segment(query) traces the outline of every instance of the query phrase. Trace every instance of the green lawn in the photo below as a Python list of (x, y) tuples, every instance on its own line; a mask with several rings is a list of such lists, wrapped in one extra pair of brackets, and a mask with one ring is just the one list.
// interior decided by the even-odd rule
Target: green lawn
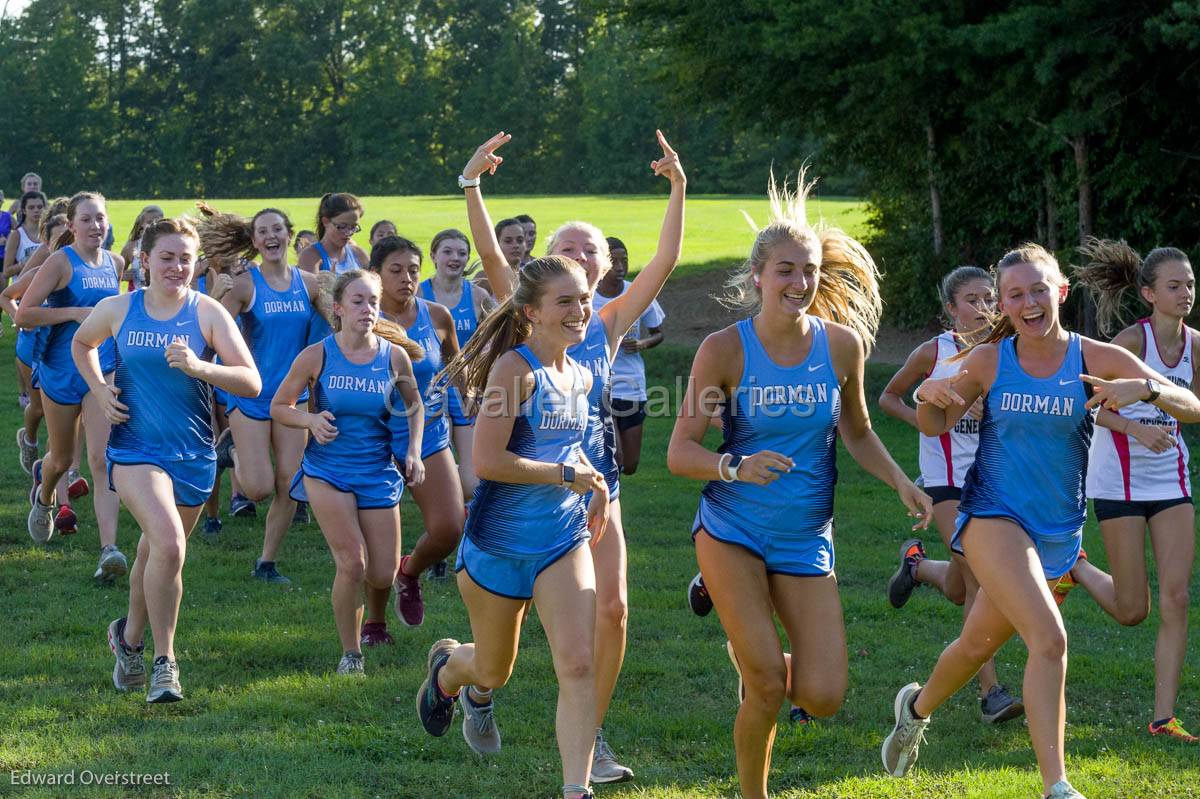
[[(608, 235), (621, 238), (630, 249), (632, 267), (636, 269), (653, 255), (667, 196), (563, 196), (487, 197), (493, 221), (526, 212), (537, 220), (539, 241), (537, 252), (541, 254), (551, 232), (562, 222), (580, 218), (598, 225)], [(740, 211), (745, 210), (761, 225), (766, 221), (767, 203), (763, 197), (699, 196), (688, 198), (683, 266), (717, 263), (727, 266), (746, 258), (753, 236)], [(436, 232), (449, 226), (468, 230), (464, 201), (460, 195), (413, 197), (363, 197), (363, 230), (355, 240), (368, 251), (368, 230), (380, 218), (395, 222), (400, 232), (426, 248)], [(315, 229), (318, 198), (296, 199), (209, 200), (218, 209), (250, 216), (265, 207), (276, 207), (287, 212), (298, 229)], [(822, 217), (858, 234), (865, 231), (865, 210), (858, 200), (836, 199), (813, 202), (810, 211), (813, 220)], [(116, 231), (118, 251), (124, 243), (137, 214), (148, 201), (110, 201), (109, 210)], [(190, 200), (159, 201), (167, 215), (194, 213), (194, 202)]]
[[(0, 457), (0, 589), (9, 625), (0, 670), (0, 792), (33, 796), (332, 797), (554, 797), (561, 781), (553, 734), (554, 683), (548, 650), (536, 617), (528, 623), (513, 680), (497, 694), (497, 717), (505, 739), (504, 753), (486, 763), (471, 756), (456, 726), (443, 740), (426, 737), (414, 716), (413, 701), (430, 643), (444, 636), (469, 638), (467, 618), (452, 583), (427, 586), (428, 615), (424, 627), (409, 631), (392, 621), (397, 646), (367, 651), (365, 682), (333, 677), (340, 653), (328, 600), (333, 564), (316, 526), (295, 530), (284, 546), (280, 566), (296, 581), (291, 591), (256, 583), (248, 577), (261, 540), (254, 523), (228, 521), (220, 544), (208, 546), (197, 533), (188, 559), (177, 649), (186, 701), (147, 707), (142, 696), (114, 692), (104, 628), (125, 609), (127, 587), (93, 588), (96, 541), (90, 505), (82, 504), (79, 535), (38, 549), (25, 536), (27, 484), (10, 445)], [(914, 776), (896, 781), (881, 773), (878, 747), (890, 727), (893, 695), (901, 684), (926, 677), (940, 651), (959, 629), (959, 610), (925, 589), (901, 612), (890, 609), (882, 590), (908, 526), (898, 501), (842, 454), (837, 506), (838, 561), (850, 648), (850, 689), (842, 712), (807, 729), (780, 727), (771, 782), (777, 796), (879, 799), (886, 797), (1037, 797), (1040, 784), (1023, 722), (985, 729), (969, 690), (936, 714)], [(663, 799), (733, 796), (737, 790), (730, 732), (735, 710), (734, 679), (716, 617), (696, 618), (686, 608), (683, 589), (696, 567), (688, 535), (700, 485), (668, 476), (663, 457), (671, 420), (649, 420), (642, 470), (624, 483), (623, 500), (630, 553), (630, 652), (607, 724), (610, 742), (637, 774), (634, 784), (599, 788), (600, 796)], [(1068, 762), (1074, 783), (1090, 797), (1183, 797), (1200, 795), (1199, 750), (1149, 738), (1144, 731), (1154, 690), (1151, 665), (1156, 614), (1138, 629), (1118, 628), (1080, 590), (1064, 606), (1070, 635)], [(21, 788), (10, 785), (10, 771), (27, 769), (41, 775), (76, 772), (169, 772), (171, 789)], [(881, 434), (907, 468), (915, 468), (915, 433), (876, 413)], [(667, 383), (691, 361), (686, 349), (665, 347), (648, 354), (652, 379)], [(0, 369), (1, 429), (7, 437), (18, 424), (12, 374)], [(1200, 727), (1200, 678), (1185, 674), (1178, 715)], [(1024, 650), (1018, 641), (1001, 650), (1000, 679), (1019, 689)], [(405, 539), (414, 540), (420, 521), (405, 502)], [(1096, 563), (1106, 563), (1095, 530), (1089, 526), (1087, 544)], [(120, 540), (132, 552), (135, 529), (126, 518)], [(884, 374), (873, 367), (871, 382), (877, 392)], [(11, 354), (11, 330), (0, 341)]]

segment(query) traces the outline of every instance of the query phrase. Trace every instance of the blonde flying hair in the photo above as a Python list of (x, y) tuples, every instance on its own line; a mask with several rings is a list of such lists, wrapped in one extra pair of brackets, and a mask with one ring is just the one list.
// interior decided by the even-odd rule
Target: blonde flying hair
[(519, 268), (514, 292), (484, 319), (465, 347), (450, 361), (436, 378), (436, 382), (455, 382), (460, 379), (468, 401), (478, 400), (486, 390), (489, 375), (496, 360), (503, 354), (527, 340), (532, 331), (532, 324), (525, 312), (525, 306), (537, 305), (550, 281), (557, 277), (575, 272), (585, 274), (583, 268), (576, 262), (563, 256), (551, 255), (535, 259)]
[(1109, 335), (1122, 325), (1122, 312), (1131, 289), (1144, 302), (1140, 288), (1153, 288), (1158, 269), (1164, 262), (1177, 261), (1191, 267), (1188, 257), (1183, 251), (1172, 247), (1160, 247), (1151, 251), (1144, 259), (1123, 240), (1105, 240), (1089, 236), (1078, 250), (1087, 263), (1072, 268), (1080, 284), (1087, 288), (1096, 303), (1098, 327), (1103, 334)]
[(882, 313), (882, 302), (879, 291), (879, 271), (872, 257), (860, 243), (839, 228), (820, 222), (814, 227), (807, 220), (806, 202), (814, 182), (805, 181), (805, 169), (797, 174), (795, 191), (789, 190), (786, 179), (780, 185), (771, 173), (768, 190), (770, 213), (768, 225), (760, 228), (748, 214), (742, 212), (756, 235), (749, 257), (726, 281), (724, 294), (715, 298), (723, 305), (733, 310), (755, 313), (761, 305), (761, 291), (755, 282), (777, 245), (788, 241), (803, 245), (817, 245), (821, 252), (818, 288), (809, 309), (812, 315), (850, 327), (861, 336), (867, 354), (872, 350)]

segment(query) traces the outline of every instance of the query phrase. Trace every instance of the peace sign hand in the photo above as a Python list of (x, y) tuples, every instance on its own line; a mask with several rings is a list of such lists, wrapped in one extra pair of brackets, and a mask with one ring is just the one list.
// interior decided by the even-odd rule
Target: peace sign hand
[(1093, 387), (1093, 396), (1084, 404), (1087, 409), (1102, 407), (1114, 411), (1145, 399), (1148, 393), (1146, 380), (1139, 378), (1131, 378), (1107, 380), (1082, 373), (1079, 378)]
[(495, 154), (499, 147), (511, 140), (511, 135), (501, 131), (479, 146), (465, 167), (462, 173), (463, 177), (469, 180), (473, 180), (479, 177), (485, 172), (494, 176), (497, 168), (503, 163), (503, 157)]
[(956, 384), (968, 374), (967, 370), (962, 370), (949, 378), (927, 379), (917, 388), (916, 397), (919, 402), (926, 402), (943, 409), (956, 405), (962, 406), (966, 404), (964, 399), (959, 395), (955, 389)]
[(656, 130), (657, 140), (663, 151), (663, 157), (650, 163), (651, 168), (656, 176), (665, 176), (673, 183), (686, 183), (686, 177), (677, 153), (671, 147), (660, 130)]

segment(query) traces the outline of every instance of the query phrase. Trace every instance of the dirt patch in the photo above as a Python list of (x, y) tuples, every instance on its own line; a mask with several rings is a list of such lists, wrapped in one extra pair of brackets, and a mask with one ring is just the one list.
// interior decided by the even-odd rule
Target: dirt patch
[[(724, 281), (729, 274), (727, 270), (715, 269), (673, 278), (657, 299), (667, 315), (665, 331), (671, 344), (695, 347), (709, 334), (742, 319), (743, 313), (730, 311), (718, 303), (712, 295), (722, 293)], [(901, 364), (916, 347), (937, 332), (936, 326), (925, 330), (904, 330), (887, 325), (886, 319), (877, 336), (876, 345), (869, 360), (874, 363)]]

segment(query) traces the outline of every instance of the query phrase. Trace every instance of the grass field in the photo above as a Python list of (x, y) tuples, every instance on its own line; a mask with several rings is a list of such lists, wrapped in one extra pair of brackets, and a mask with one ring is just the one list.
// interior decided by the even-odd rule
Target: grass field
[[(527, 625), (514, 678), (496, 697), (505, 751), (486, 763), (471, 756), (456, 725), (443, 740), (422, 733), (412, 707), (430, 643), (443, 636), (469, 638), (467, 618), (452, 583), (426, 586), (428, 613), (424, 627), (411, 631), (391, 622), (397, 645), (366, 652), (367, 680), (339, 680), (332, 674), (340, 654), (329, 603), (333, 564), (316, 526), (293, 530), (280, 555), (281, 568), (295, 580), (290, 591), (255, 582), (248, 576), (260, 544), (260, 529), (248, 521), (228, 520), (220, 543), (211, 546), (195, 535), (187, 563), (177, 649), (186, 701), (147, 707), (142, 696), (114, 692), (104, 627), (125, 610), (127, 586), (95, 588), (90, 579), (97, 552), (91, 504), (82, 503), (79, 535), (34, 548), (25, 533), (27, 483), (11, 445), (0, 456), (0, 587), (8, 626), (0, 669), (0, 795), (238, 797), (554, 797), (561, 781), (553, 734), (554, 682), (548, 649), (536, 617)], [(901, 612), (890, 609), (882, 590), (907, 527), (901, 507), (888, 490), (868, 477), (843, 454), (837, 499), (838, 567), (850, 649), (850, 689), (842, 712), (809, 728), (780, 727), (771, 782), (777, 796), (870, 799), (889, 797), (1037, 797), (1040, 787), (1024, 724), (984, 728), (969, 689), (936, 714), (914, 776), (894, 781), (880, 770), (878, 747), (890, 726), (892, 699), (899, 685), (926, 677), (942, 647), (958, 633), (960, 611), (926, 589)], [(663, 458), (671, 421), (649, 419), (642, 470), (624, 483), (623, 500), (630, 555), (630, 651), (606, 727), (616, 751), (637, 773), (636, 783), (599, 789), (600, 796), (678, 799), (736, 795), (730, 731), (735, 711), (734, 679), (716, 617), (696, 618), (686, 608), (683, 589), (696, 567), (688, 534), (700, 485), (669, 476)], [(1118, 628), (1080, 590), (1064, 606), (1070, 644), (1068, 763), (1073, 780), (1090, 798), (1200, 796), (1199, 751), (1146, 736), (1153, 692), (1151, 663), (1156, 614), (1139, 628)], [(12, 785), (11, 770), (38, 774), (166, 772), (170, 789), (32, 788)], [(665, 346), (648, 354), (652, 381), (668, 383), (688, 366), (691, 352)], [(876, 414), (881, 435), (906, 468), (915, 469), (914, 432)], [(18, 423), (12, 370), (0, 369), (0, 429), (7, 442)], [(998, 656), (1001, 679), (1019, 690), (1025, 650), (1015, 641)], [(1178, 714), (1200, 727), (1200, 678), (1186, 673)], [(125, 515), (119, 542), (128, 554), (134, 547), (135, 527)], [(420, 521), (405, 502), (405, 540), (415, 541)], [(1093, 525), (1086, 540), (1095, 562), (1106, 563)], [(5, 362), (12, 356), (10, 330), (0, 340)], [(871, 384), (877, 392), (885, 375), (872, 366)]]
[[(607, 235), (619, 237), (630, 247), (631, 267), (636, 269), (654, 254), (667, 196), (556, 196), (486, 197), (493, 221), (528, 212), (538, 223), (537, 254), (542, 254), (550, 233), (562, 222), (579, 218), (597, 224)], [(752, 238), (740, 210), (746, 210), (760, 225), (765, 222), (768, 207), (764, 197), (702, 196), (688, 198), (683, 268), (709, 264), (728, 265), (746, 258)], [(356, 241), (369, 251), (368, 230), (381, 218), (395, 222), (401, 234), (414, 240), (426, 250), (436, 231), (452, 226), (468, 231), (465, 204), (460, 195), (400, 197), (361, 197), (365, 212)], [(297, 229), (315, 229), (315, 216), (319, 198), (293, 199), (209, 200), (218, 209), (250, 216), (265, 207), (276, 207), (287, 212)], [(822, 217), (855, 233), (864, 232), (865, 213), (861, 202), (849, 198), (814, 201), (809, 208), (812, 220)], [(123, 245), (134, 220), (147, 201), (112, 201), (108, 204), (117, 239), (116, 250)], [(194, 200), (158, 201), (168, 215), (194, 213)], [(426, 257), (426, 269), (433, 270)]]

